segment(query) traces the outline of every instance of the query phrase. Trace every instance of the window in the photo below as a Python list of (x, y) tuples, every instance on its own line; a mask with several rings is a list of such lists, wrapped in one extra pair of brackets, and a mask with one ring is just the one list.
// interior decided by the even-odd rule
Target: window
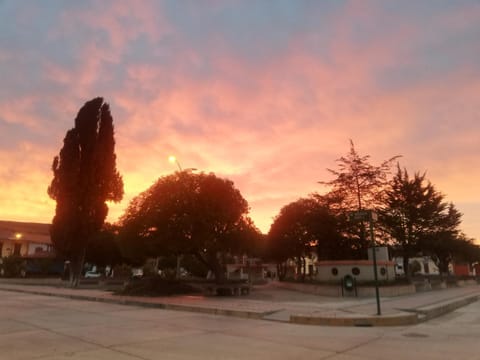
[(357, 267), (353, 267), (351, 271), (353, 275), (359, 275), (360, 273), (360, 269)]
[(380, 269), (380, 274), (383, 276), (385, 276), (387, 272), (385, 268), (383, 267), (381, 268)]
[(332, 275), (337, 276), (338, 274), (338, 269), (334, 267), (334, 268), (331, 269), (331, 271)]

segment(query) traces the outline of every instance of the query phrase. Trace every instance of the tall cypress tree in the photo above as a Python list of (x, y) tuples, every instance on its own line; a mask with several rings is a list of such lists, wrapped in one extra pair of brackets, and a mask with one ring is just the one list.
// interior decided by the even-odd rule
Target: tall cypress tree
[(52, 242), (58, 254), (70, 262), (70, 282), (72, 286), (77, 286), (83, 265), (86, 249), (89, 243), (101, 229), (108, 214), (108, 208), (105, 201), (119, 202), (123, 196), (123, 180), (116, 168), (116, 160), (113, 121), (108, 104), (104, 102), (103, 98), (99, 97), (87, 102), (79, 111), (75, 120), (75, 126), (67, 132), (60, 154), (54, 158), (52, 168), (54, 176), (47, 193), (56, 201), (56, 212), (52, 222), (51, 232)]

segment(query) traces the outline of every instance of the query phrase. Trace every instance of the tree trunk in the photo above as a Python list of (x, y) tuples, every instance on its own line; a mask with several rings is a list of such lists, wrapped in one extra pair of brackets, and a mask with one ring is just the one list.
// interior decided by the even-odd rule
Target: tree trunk
[(284, 263), (277, 263), (277, 274), (279, 281), (284, 281), (286, 276), (286, 264)]
[(306, 274), (306, 259), (305, 257), (301, 257), (302, 267), (302, 282), (305, 282)]
[(296, 260), (296, 280), (297, 280), (301, 279), (302, 267), (301, 257), (297, 257)]
[(70, 287), (74, 288), (78, 287), (80, 278), (81, 278), (83, 267), (85, 256), (85, 250), (83, 250), (79, 256), (70, 260), (70, 265), (69, 263), (70, 270), (69, 272), (70, 278), (69, 277)]
[(225, 268), (220, 262), (216, 256), (216, 255), (206, 256), (208, 256), (208, 259), (205, 259), (202, 254), (198, 253), (195, 253), (195, 255), (199, 261), (205, 265), (210, 271), (212, 271), (215, 277), (215, 281), (216, 283), (220, 283), (225, 282), (226, 279)]
[(410, 280), (411, 276), (410, 277), (409, 266), (409, 255), (405, 254), (404, 253), (403, 260), (403, 266), (404, 272), (406, 279)]
[(216, 262), (213, 267), (213, 271), (215, 275), (215, 282), (219, 284), (224, 283), (226, 280), (226, 276), (224, 267), (217, 261)]
[(438, 265), (440, 274), (441, 276), (446, 275), (448, 275), (449, 271), (448, 267), (449, 263), (449, 260), (446, 258), (441, 258), (440, 256)]

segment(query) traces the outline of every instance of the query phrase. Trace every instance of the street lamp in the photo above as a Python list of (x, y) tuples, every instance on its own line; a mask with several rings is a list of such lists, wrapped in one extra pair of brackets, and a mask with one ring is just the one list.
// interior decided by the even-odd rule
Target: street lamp
[(358, 211), (350, 212), (349, 217), (350, 215), (350, 220), (355, 221), (369, 221), (370, 227), (370, 234), (372, 246), (372, 252), (374, 276), (375, 287), (377, 310), (377, 315), (381, 315), (380, 299), (379, 295), (378, 276), (377, 270), (376, 249), (376, 243), (375, 241), (373, 224), (378, 218), (376, 213), (371, 210), (360, 210)]
[(168, 159), (170, 163), (175, 164), (177, 165), (180, 171), (183, 171), (181, 166), (179, 162), (178, 161), (175, 156), (171, 155), (170, 155)]
[[(177, 165), (180, 172), (184, 172), (185, 170), (185, 173), (197, 170), (196, 168), (188, 168), (184, 170), (182, 168), (179, 162), (175, 156), (174, 155), (170, 155), (168, 158), (169, 162)], [(177, 255), (176, 268), (176, 278), (179, 279), (180, 277), (180, 267), (181, 263), (182, 255)]]
[(195, 171), (198, 169), (196, 168), (189, 168), (183, 169), (180, 164), (176, 157), (174, 155), (170, 155), (168, 159), (170, 163), (175, 164), (176, 164), (180, 172), (190, 172)]

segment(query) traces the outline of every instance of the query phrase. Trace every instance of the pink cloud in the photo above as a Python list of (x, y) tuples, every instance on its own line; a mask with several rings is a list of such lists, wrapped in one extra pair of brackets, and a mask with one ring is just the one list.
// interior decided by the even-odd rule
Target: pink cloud
[[(95, 7), (65, 11), (60, 25), (49, 33), (53, 42), (84, 30), (95, 35), (75, 46), (73, 65), (47, 58), (40, 65), (45, 83), (66, 91), (48, 90), (41, 94), (25, 94), (14, 99), (0, 100), (0, 114), (8, 121), (26, 125), (38, 131), (52, 131), (52, 143), (46, 148), (21, 148), (0, 150), (0, 159), (4, 161), (5, 177), (11, 172), (17, 172), (17, 181), (8, 183), (14, 194), (20, 194), (17, 207), (13, 205), (1, 209), (0, 217), (16, 217), (24, 213), (53, 216), (54, 203), (45, 200), (46, 188), (51, 178), (50, 160), (60, 150), (65, 132), (69, 129), (80, 106), (91, 97), (99, 95), (111, 103), (116, 132), (118, 167), (125, 179), (126, 195), (123, 203), (111, 206), (110, 220), (116, 220), (133, 196), (149, 187), (157, 177), (177, 170), (167, 160), (168, 155), (175, 154), (184, 168), (193, 167), (231, 178), (250, 202), (255, 222), (265, 231), (282, 205), (315, 191), (325, 191), (316, 182), (330, 178), (325, 168), (335, 167), (335, 159), (348, 152), (348, 139), (353, 139), (359, 151), (377, 162), (398, 154), (404, 155), (400, 162), (413, 172), (427, 170), (432, 181), (453, 200), (480, 202), (480, 194), (474, 193), (480, 174), (473, 165), (480, 153), (476, 136), (478, 112), (474, 107), (479, 101), (480, 87), (474, 61), (471, 68), (451, 69), (439, 76), (413, 78), (401, 85), (389, 83), (385, 85), (380, 75), (396, 75), (416, 62), (414, 51), (426, 42), (423, 24), (400, 23), (395, 16), (361, 2), (353, 2), (336, 11), (328, 36), (311, 31), (298, 33), (272, 55), (259, 60), (238, 56), (229, 40), (219, 33), (204, 41), (205, 52), (188, 42), (157, 7), (155, 2), (113, 2)], [(153, 45), (152, 57), (129, 62), (124, 59), (131, 43), (143, 36)], [(464, 12), (435, 17), (434, 22), (446, 22), (454, 29), (465, 29), (459, 20)], [(369, 41), (357, 42), (353, 24), (365, 24)], [(35, 107), (38, 102), (49, 105), (56, 117), (51, 119), (38, 113)], [(167, 35), (176, 40), (175, 46), (166, 50), (158, 43)], [(2, 194), (1, 203), (12, 204), (18, 200), (8, 194)], [(430, 126), (433, 132), (424, 138), (414, 136)], [(376, 32), (376, 21), (380, 18), (389, 25)], [(26, 189), (36, 192), (30, 210)], [(436, 111), (445, 118), (440, 122), (433, 115)], [(479, 13), (471, 12), (470, 26)], [(16, 161), (26, 161), (18, 168)], [(38, 169), (29, 175), (28, 169)]]

